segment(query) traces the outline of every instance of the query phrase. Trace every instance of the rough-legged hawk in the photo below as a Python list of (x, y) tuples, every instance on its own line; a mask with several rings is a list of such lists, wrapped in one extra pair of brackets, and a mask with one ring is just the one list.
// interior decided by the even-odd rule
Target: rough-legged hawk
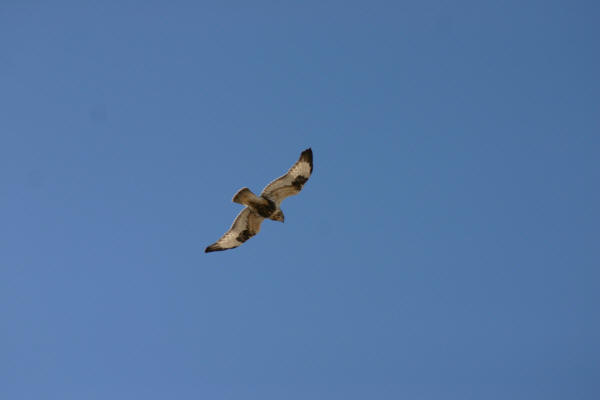
[(221, 251), (237, 247), (259, 232), (262, 221), (266, 218), (277, 221), (284, 222), (284, 215), (280, 207), (281, 201), (290, 196), (298, 194), (311, 175), (313, 168), (313, 151), (309, 148), (301, 153), (299, 160), (290, 168), (286, 174), (274, 180), (265, 187), (258, 197), (247, 188), (240, 189), (233, 197), (232, 201), (246, 206), (238, 215), (229, 230), (216, 242), (206, 248), (205, 252)]

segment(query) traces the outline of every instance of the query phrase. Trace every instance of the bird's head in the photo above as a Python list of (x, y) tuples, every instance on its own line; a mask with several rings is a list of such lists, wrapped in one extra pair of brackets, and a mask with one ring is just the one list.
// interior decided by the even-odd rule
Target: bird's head
[(269, 218), (276, 221), (279, 221), (283, 223), (285, 218), (283, 212), (280, 210), (278, 210)]

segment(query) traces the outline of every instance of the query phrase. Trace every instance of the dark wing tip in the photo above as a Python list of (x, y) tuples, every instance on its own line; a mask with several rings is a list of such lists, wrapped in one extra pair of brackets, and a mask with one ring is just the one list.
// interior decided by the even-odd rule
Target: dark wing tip
[(205, 253), (207, 253), (217, 251), (222, 251), (227, 249), (225, 249), (220, 247), (216, 244), (214, 244), (207, 247), (206, 246)]
[(310, 171), (312, 174), (313, 166), (313, 156), (312, 149), (310, 148), (308, 148), (301, 153), (300, 160), (308, 162), (310, 166)]

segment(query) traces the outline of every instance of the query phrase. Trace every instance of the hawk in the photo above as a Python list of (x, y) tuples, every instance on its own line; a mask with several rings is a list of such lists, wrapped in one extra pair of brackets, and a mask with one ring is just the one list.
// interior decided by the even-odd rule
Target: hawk
[(259, 232), (262, 221), (266, 218), (284, 223), (284, 215), (280, 207), (281, 202), (287, 197), (298, 194), (308, 180), (313, 170), (313, 154), (310, 147), (302, 152), (297, 162), (290, 168), (286, 174), (274, 180), (265, 187), (258, 197), (246, 187), (239, 190), (233, 197), (232, 201), (246, 206), (237, 216), (229, 230), (216, 242), (205, 249), (205, 253), (231, 249), (239, 246)]

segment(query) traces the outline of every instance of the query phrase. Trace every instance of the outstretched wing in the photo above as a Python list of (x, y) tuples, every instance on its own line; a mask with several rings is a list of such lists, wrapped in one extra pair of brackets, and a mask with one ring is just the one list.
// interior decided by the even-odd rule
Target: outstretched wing
[(259, 232), (261, 223), (265, 219), (247, 207), (245, 207), (237, 216), (229, 230), (216, 242), (205, 249), (205, 253), (216, 251), (221, 251), (237, 247)]
[(309, 148), (301, 153), (299, 160), (289, 169), (287, 173), (268, 184), (263, 190), (261, 195), (269, 198), (279, 205), (281, 201), (290, 196), (298, 194), (311, 175), (313, 168), (313, 157), (312, 150)]

